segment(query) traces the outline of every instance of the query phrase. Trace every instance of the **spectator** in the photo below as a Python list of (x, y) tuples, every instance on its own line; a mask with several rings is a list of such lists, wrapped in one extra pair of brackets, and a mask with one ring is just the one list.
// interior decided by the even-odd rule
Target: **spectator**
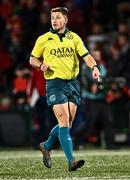
[(91, 28), (91, 33), (87, 38), (88, 47), (91, 49), (94, 49), (95, 48), (95, 44), (98, 43), (99, 43), (104, 46), (105, 46), (107, 41), (108, 41), (108, 38), (104, 32), (104, 30), (101, 24), (97, 23), (94, 23)]
[(8, 1), (10, 0), (2, 0), (1, 4), (0, 5), (0, 10), (2, 18), (6, 21), (4, 22), (8, 22), (8, 20), (11, 19), (9, 18), (13, 16), (14, 4), (12, 0)]
[[(83, 13), (81, 9), (77, 7), (74, 0), (66, 0), (65, 4), (66, 8), (67, 6), (70, 12), (69, 15), (68, 27), (72, 29), (72, 31), (76, 32), (81, 36), (84, 41), (86, 37), (86, 31), (85, 22), (85, 18)], [(78, 17), (77, 15), (78, 13)]]
[(120, 33), (118, 37), (118, 41), (120, 48), (121, 53), (120, 56), (120, 61), (122, 61), (121, 71), (120, 76), (121, 76), (125, 77), (130, 88), (130, 72), (129, 74), (130, 66), (130, 49), (129, 38), (129, 34), (127, 33)]
[[(103, 129), (105, 139), (105, 148), (107, 149), (111, 149), (115, 148), (114, 143), (114, 139), (112, 125), (112, 114), (109, 105), (106, 101), (105, 98), (104, 89), (100, 89), (100, 86), (104, 86), (102, 85), (104, 84), (100, 83), (99, 84), (92, 79), (90, 69), (86, 68), (84, 64), (83, 62), (81, 74), (82, 80), (81, 78), (82, 86), (82, 93), (83, 103), (85, 115), (85, 120), (83, 125), (77, 133), (77, 139), (76, 141), (77, 143), (80, 137), (88, 138), (88, 140), (95, 142), (98, 140), (98, 142), (100, 142), (101, 134), (100, 135), (101, 129)], [(105, 78), (107, 74), (107, 70), (104, 64), (102, 57), (101, 51), (97, 50), (93, 53), (95, 59), (97, 60), (98, 64), (101, 74), (102, 78)]]
[[(46, 140), (49, 134), (50, 130), (56, 123), (55, 117), (51, 109), (51, 108), (48, 107), (46, 97), (46, 82), (43, 76), (43, 73), (39, 70), (33, 68), (32, 71), (32, 88), (30, 96), (31, 99), (30, 103), (31, 103), (33, 96), (33, 92), (36, 90), (38, 94), (38, 96), (33, 108), (34, 116), (34, 122), (33, 145), (36, 150), (39, 146), (39, 144), (42, 140)], [(51, 122), (51, 123), (48, 122), (52, 121)]]
[(28, 104), (29, 96), (31, 89), (32, 79), (31, 75), (32, 77), (30, 70), (22, 65), (18, 67), (17, 67), (15, 71), (15, 76), (13, 82), (13, 93), (14, 101), (17, 108), (18, 106), (19, 104), (19, 107)]
[(37, 34), (38, 36), (42, 34), (47, 32), (50, 28), (50, 19), (48, 13), (46, 11), (42, 11), (40, 14), (40, 19), (37, 29)]

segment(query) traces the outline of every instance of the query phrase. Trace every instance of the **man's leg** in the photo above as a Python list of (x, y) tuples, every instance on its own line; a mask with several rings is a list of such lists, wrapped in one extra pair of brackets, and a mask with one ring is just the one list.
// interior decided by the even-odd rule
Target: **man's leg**
[(53, 147), (55, 143), (58, 139), (59, 129), (59, 124), (58, 124), (51, 130), (50, 135), (47, 140), (46, 142), (45, 140), (44, 146), (46, 150), (51, 150)]
[(68, 160), (68, 161), (72, 161), (74, 159), (72, 149), (73, 149), (72, 146), (72, 140), (70, 134), (69, 123), (70, 115), (69, 117), (68, 105), (68, 101), (67, 103), (55, 105), (53, 107), (54, 112), (58, 120), (59, 126), (59, 140), (63, 150), (64, 150), (65, 153)]
[(48, 137), (47, 141), (40, 143), (40, 149), (43, 155), (43, 161), (44, 165), (48, 168), (51, 168), (52, 164), (51, 160), (50, 151), (53, 147), (54, 143), (57, 141), (58, 137), (59, 129), (59, 125), (57, 125), (51, 130), (49, 138)]
[[(70, 128), (69, 128), (72, 121), (70, 118), (72, 118), (70, 113), (69, 104), (68, 102), (64, 104), (54, 105), (53, 108), (54, 112), (58, 120), (59, 126), (59, 140), (62, 147), (62, 149), (63, 149), (68, 161), (69, 166), (69, 170), (72, 171), (78, 170), (76, 169), (80, 167), (84, 164), (84, 162), (83, 160), (77, 161), (75, 161), (73, 154), (73, 147), (72, 140), (70, 134)], [(77, 107), (76, 105), (72, 106), (76, 108), (72, 109), (71, 107), (72, 112), (75, 112), (72, 114), (75, 114)]]

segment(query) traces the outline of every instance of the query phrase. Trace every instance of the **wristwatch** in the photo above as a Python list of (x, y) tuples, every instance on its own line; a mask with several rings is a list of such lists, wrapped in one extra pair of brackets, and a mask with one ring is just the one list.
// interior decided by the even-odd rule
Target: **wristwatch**
[(98, 67), (97, 65), (94, 65), (92, 68), (93, 71), (95, 67), (99, 68)]

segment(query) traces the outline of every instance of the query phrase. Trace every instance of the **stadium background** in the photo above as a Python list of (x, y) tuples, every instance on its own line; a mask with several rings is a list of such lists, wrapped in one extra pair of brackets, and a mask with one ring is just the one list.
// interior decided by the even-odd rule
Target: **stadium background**
[[(58, 6), (67, 6), (69, 10), (69, 19), (68, 28), (81, 36), (89, 51), (96, 50), (101, 51), (102, 57), (100, 63), (104, 65), (107, 71), (107, 76), (99, 86), (99, 90), (102, 90), (105, 94), (108, 102), (112, 109), (113, 115), (113, 123), (115, 134), (115, 140), (117, 144), (126, 145), (130, 146), (130, 101), (130, 48), (129, 44), (130, 26), (130, 2), (126, 0), (125, 1), (117, 0), (113, 1), (109, 0), (38, 0), (40, 1), (33, 0), (1, 0), (0, 3), (0, 146), (17, 147), (25, 146), (37, 148), (37, 144), (42, 140), (46, 139), (51, 128), (56, 122), (55, 118), (51, 110), (47, 108), (45, 97), (45, 80), (42, 79), (41, 73), (32, 69), (29, 64), (29, 56), (35, 41), (38, 36), (48, 31), (50, 27), (50, 8)], [(72, 132), (73, 137), (75, 137), (75, 130), (81, 122), (88, 118), (82, 115), (85, 114), (81, 111), (86, 108), (83, 104), (79, 109), (77, 114), (75, 123)], [(88, 144), (95, 144), (95, 140), (90, 137), (83, 143)], [(123, 39), (124, 44), (119, 43), (119, 38)], [(103, 137), (101, 141), (101, 146), (103, 146)], [(109, 85), (114, 82), (114, 87)], [(82, 76), (79, 76), (80, 79), (82, 83)]]

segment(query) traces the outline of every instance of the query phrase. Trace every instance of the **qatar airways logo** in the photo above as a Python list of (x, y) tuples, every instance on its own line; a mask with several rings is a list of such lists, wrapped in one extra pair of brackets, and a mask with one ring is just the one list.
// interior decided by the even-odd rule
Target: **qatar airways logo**
[(50, 50), (50, 54), (55, 56), (59, 58), (64, 57), (72, 57), (74, 54), (74, 49), (71, 47), (62, 47), (60, 48), (55, 49), (57, 48), (55, 48)]

